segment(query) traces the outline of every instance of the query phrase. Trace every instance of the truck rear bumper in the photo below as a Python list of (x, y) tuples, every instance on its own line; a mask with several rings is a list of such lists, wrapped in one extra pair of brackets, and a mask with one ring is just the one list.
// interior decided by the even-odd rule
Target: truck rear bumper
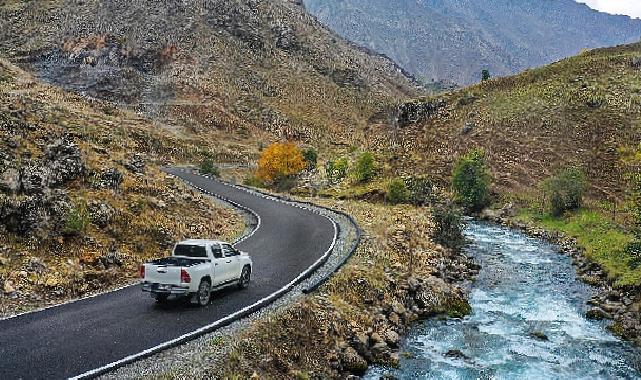
[(142, 291), (151, 293), (156, 294), (163, 294), (184, 295), (189, 293), (189, 287), (180, 286), (174, 285), (169, 285), (153, 283), (142, 283)]

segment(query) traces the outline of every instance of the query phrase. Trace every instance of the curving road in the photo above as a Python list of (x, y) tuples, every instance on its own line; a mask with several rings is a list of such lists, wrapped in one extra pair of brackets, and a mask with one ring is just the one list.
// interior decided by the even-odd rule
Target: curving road
[(132, 286), (118, 291), (2, 321), (0, 321), (0, 379), (55, 379), (76, 376), (153, 347), (216, 321), (265, 297), (285, 286), (319, 259), (331, 247), (335, 232), (332, 223), (326, 218), (308, 211), (265, 199), (213, 180), (171, 169), (170, 172), (195, 185), (252, 209), (261, 217), (261, 227), (250, 237), (236, 246), (253, 255), (254, 269), (251, 287), (242, 291), (221, 291), (214, 295), (212, 303), (208, 307), (202, 308), (173, 304), (158, 307), (150, 296), (142, 293), (139, 286)]

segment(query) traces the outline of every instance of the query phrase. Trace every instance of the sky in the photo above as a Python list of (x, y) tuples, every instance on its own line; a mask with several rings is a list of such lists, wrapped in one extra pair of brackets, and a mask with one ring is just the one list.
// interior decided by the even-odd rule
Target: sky
[(600, 11), (615, 14), (624, 14), (636, 18), (641, 18), (641, 0), (577, 0), (578, 2), (587, 4), (591, 7)]

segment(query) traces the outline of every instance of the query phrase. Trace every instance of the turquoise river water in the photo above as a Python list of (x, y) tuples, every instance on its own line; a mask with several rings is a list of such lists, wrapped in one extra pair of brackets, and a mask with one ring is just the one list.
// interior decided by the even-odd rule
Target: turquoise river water
[(429, 320), (420, 324), (411, 331), (402, 349), (400, 369), (373, 368), (367, 375), (366, 379), (377, 379), (384, 375), (400, 379), (641, 379), (641, 351), (612, 335), (607, 329), (607, 323), (585, 319), (586, 302), (592, 294), (592, 289), (578, 280), (570, 258), (558, 252), (555, 246), (503, 227), (481, 222), (470, 222), (465, 233), (471, 241), (466, 253), (482, 265), (482, 270), (472, 286), (470, 295), (471, 315), (461, 320)]

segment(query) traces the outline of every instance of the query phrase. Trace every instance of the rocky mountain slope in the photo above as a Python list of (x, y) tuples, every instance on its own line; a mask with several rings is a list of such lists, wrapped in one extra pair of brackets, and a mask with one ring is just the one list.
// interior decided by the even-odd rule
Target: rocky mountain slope
[(449, 181), (453, 160), (472, 149), (481, 147), (486, 151), (497, 189), (512, 192), (516, 190), (528, 192), (536, 188), (542, 180), (562, 167), (574, 165), (586, 170), (594, 194), (621, 199), (626, 168), (621, 165), (626, 154), (640, 148), (641, 132), (641, 43), (613, 48), (596, 49), (542, 68), (527, 71), (515, 76), (495, 79), (458, 91), (436, 97), (420, 99), (403, 105), (399, 108), (399, 122), (391, 128), (386, 122), (371, 126), (370, 146), (388, 156), (403, 173), (426, 172), (446, 185)]
[(158, 169), (161, 163), (193, 159), (197, 148), (182, 140), (180, 151), (176, 139), (167, 133), (157, 130), (148, 121), (133, 114), (117, 110), (107, 103), (85, 99), (43, 84), (5, 60), (0, 59), (0, 316), (86, 294), (129, 282), (136, 277), (138, 265), (146, 259), (164, 255), (175, 239), (187, 237), (218, 237), (231, 239), (243, 230), (244, 222), (240, 216), (185, 188), (181, 183), (166, 176)]
[(304, 0), (308, 10), (341, 35), (363, 46), (385, 54), (393, 59), (410, 72), (427, 82), (442, 81), (464, 85), (480, 81), (482, 69), (489, 69), (492, 75), (503, 76), (548, 63), (579, 53), (582, 49), (609, 46), (638, 41), (641, 36), (641, 20), (632, 20), (628, 17), (600, 13), (572, 0), (488, 0), (482, 1), (464, 0), (403, 0), (390, 2), (385, 0)]
[(355, 132), (379, 106), (418, 94), (416, 88), (392, 61), (356, 48), (335, 35), (306, 13), (299, 1), (292, 0), (136, 1), (89, 1), (57, 0), (44, 3), (40, 1), (5, 1), (0, 3), (0, 53), (49, 82), (88, 96), (109, 100), (154, 117), (157, 123), (181, 137), (188, 136), (214, 141), (230, 140), (230, 133), (249, 145), (275, 138), (293, 138), (317, 144), (339, 142), (349, 144), (363, 136)]

